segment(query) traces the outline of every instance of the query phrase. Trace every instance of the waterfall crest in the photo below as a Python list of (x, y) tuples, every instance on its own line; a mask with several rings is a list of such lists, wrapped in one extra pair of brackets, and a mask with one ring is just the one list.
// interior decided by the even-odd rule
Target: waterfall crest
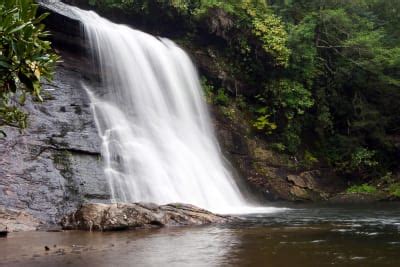
[(84, 11), (71, 6), (73, 11), (81, 20), (91, 51), (101, 74), (102, 86), (107, 90), (102, 96), (90, 92), (99, 133), (102, 139), (102, 153), (105, 163), (105, 168), (114, 201), (133, 202), (141, 201), (162, 204), (177, 202), (188, 203), (213, 211), (225, 213), (234, 212), (247, 207), (248, 205), (233, 178), (230, 170), (225, 163), (212, 129), (209, 113), (203, 100), (201, 87), (196, 69), (187, 54), (170, 40), (156, 37), (123, 25), (114, 24), (91, 11)]

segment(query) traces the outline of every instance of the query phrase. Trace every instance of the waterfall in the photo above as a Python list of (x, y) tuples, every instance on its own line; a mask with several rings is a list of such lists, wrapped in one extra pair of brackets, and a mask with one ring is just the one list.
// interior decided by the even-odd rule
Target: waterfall
[(172, 41), (164, 38), (159, 38), (123, 25), (114, 24), (91, 11), (86, 11), (73, 7), (69, 7), (81, 21), (91, 52), (98, 67), (104, 92), (100, 94), (88, 87), (99, 132), (102, 139), (102, 153), (105, 164), (105, 169), (114, 202), (151, 202), (162, 204), (179, 202), (192, 204), (215, 212), (230, 213), (248, 210), (249, 205), (240, 191), (232, 176), (232, 172), (226, 164), (214, 135), (208, 111), (204, 101), (198, 75), (195, 67), (186, 53)]

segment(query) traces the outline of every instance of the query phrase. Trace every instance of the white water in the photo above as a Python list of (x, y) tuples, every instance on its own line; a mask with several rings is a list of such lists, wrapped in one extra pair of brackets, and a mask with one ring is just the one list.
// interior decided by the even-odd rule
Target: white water
[[(210, 117), (202, 97), (202, 90), (195, 67), (186, 53), (170, 40), (156, 37), (122, 25), (118, 25), (100, 17), (95, 13), (72, 8), (83, 23), (86, 36), (100, 70), (103, 85), (106, 89), (106, 93), (100, 96), (90, 93), (100, 135), (103, 141), (102, 152), (105, 162), (105, 168), (114, 201), (133, 202), (145, 201), (160, 204), (177, 202), (193, 204), (215, 212), (228, 213), (238, 213), (249, 212), (249, 206), (232, 177), (232, 173), (225, 164), (211, 126)], [(254, 212), (271, 211), (274, 208), (250, 209)]]

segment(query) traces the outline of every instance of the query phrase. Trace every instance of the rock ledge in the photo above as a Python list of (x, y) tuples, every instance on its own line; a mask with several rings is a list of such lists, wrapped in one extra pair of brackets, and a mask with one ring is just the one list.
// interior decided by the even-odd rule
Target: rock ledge
[(36, 231), (40, 224), (39, 220), (28, 213), (23, 211), (4, 207), (5, 206), (0, 206), (0, 236), (6, 236), (8, 232), (31, 231)]
[(199, 225), (215, 223), (225, 223), (233, 220), (233, 217), (228, 216), (218, 215), (192, 205), (176, 203), (158, 206), (152, 203), (119, 203), (113, 204), (89, 203), (83, 205), (75, 212), (63, 218), (61, 223), (64, 230), (70, 230), (108, 231), (119, 230), (124, 230), (138, 228), (144, 228), (168, 226)]

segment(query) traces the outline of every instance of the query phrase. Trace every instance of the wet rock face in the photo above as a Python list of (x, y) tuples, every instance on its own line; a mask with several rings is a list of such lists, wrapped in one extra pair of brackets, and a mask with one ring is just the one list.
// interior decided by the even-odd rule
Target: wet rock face
[(65, 217), (62, 221), (62, 227), (67, 230), (95, 230), (104, 231), (121, 230), (137, 228), (159, 227), (166, 226), (199, 225), (214, 223), (225, 223), (233, 220), (233, 217), (218, 215), (192, 205), (184, 204), (171, 204), (159, 206), (151, 203), (128, 203), (108, 204), (92, 203), (82, 205), (77, 211)]
[(27, 101), (24, 109), (29, 113), (28, 128), (21, 132), (17, 129), (10, 127), (2, 127), (8, 137), (0, 139), (0, 190), (0, 206), (17, 211), (24, 211), (43, 223), (57, 223), (63, 215), (68, 213), (75, 209), (80, 204), (87, 201), (97, 201), (109, 199), (109, 193), (106, 180), (103, 172), (100, 154), (101, 142), (96, 129), (88, 97), (80, 82), (82, 78), (82, 72), (78, 67), (83, 65), (83, 61), (78, 61), (69, 55), (63, 54), (63, 62), (58, 65), (53, 82), (43, 84), (43, 94), (44, 102)]

